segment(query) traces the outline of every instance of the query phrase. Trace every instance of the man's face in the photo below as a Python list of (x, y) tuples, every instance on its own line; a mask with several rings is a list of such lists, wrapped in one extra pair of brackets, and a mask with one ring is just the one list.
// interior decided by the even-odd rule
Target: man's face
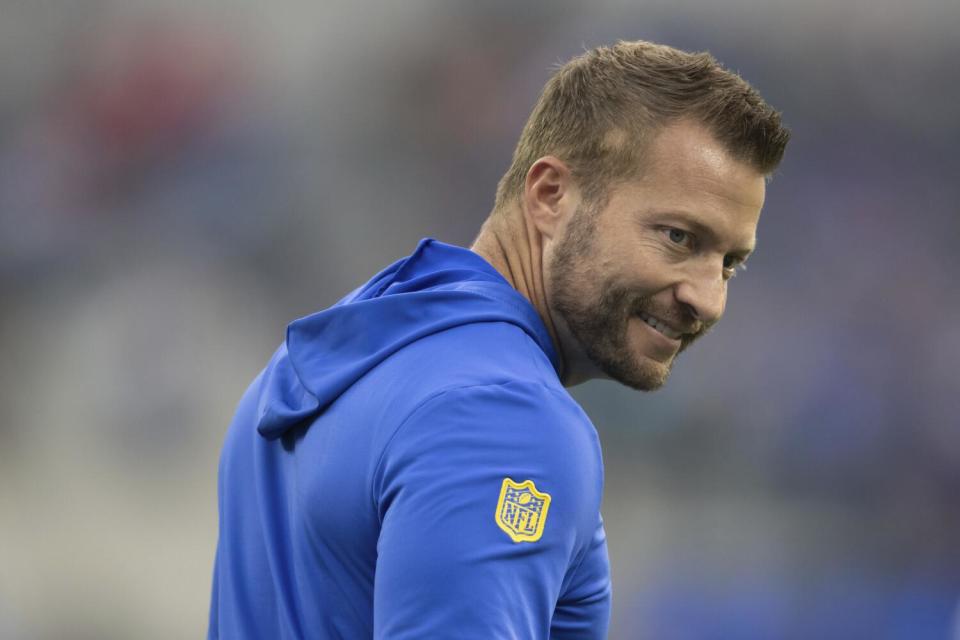
[(706, 130), (690, 123), (681, 123), (666, 128), (651, 142), (643, 177), (609, 188), (607, 204), (599, 211), (581, 202), (546, 253), (547, 294), (554, 320), (569, 342), (563, 348), (567, 359), (639, 390), (652, 390), (664, 385), (676, 356), (720, 319), (725, 306), (728, 281), (755, 245), (756, 229), (765, 194), (765, 178), (754, 169), (732, 158)]

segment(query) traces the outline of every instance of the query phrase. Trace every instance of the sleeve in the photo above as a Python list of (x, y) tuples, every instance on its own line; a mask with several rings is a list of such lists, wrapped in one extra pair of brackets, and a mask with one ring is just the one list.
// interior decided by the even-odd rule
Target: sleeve
[(550, 634), (551, 621), (574, 559), (580, 559), (594, 538), (602, 489), (602, 469), (596, 431), (572, 400), (537, 383), (512, 383), (445, 390), (422, 404), (405, 420), (386, 447), (374, 477), (373, 490), (381, 523), (374, 591), (374, 638), (396, 640), (411, 638), (546, 639)]
[(554, 614), (551, 630), (551, 639), (556, 640), (591, 640), (595, 638), (606, 638), (609, 622), (612, 594), (611, 590), (609, 562), (605, 534), (602, 519), (598, 518), (598, 524), (593, 538), (580, 563), (571, 574)]

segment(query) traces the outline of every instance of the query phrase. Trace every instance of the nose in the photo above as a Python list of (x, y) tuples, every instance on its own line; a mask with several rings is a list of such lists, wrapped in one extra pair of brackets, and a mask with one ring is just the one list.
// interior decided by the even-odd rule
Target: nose
[(724, 312), (726, 297), (726, 282), (720, 273), (713, 269), (704, 269), (697, 273), (691, 273), (675, 286), (675, 299), (695, 318), (708, 327), (718, 321)]

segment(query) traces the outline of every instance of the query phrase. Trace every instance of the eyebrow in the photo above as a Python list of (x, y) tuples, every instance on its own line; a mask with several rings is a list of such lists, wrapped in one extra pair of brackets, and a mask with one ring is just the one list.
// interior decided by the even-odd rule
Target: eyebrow
[[(658, 211), (654, 210), (646, 213), (660, 218), (678, 221), (688, 226), (698, 235), (709, 238), (715, 242), (717, 241), (717, 235), (712, 228), (698, 220), (695, 216), (683, 211)], [(745, 261), (754, 251), (756, 245), (752, 245), (732, 250), (727, 254), (738, 258)]]

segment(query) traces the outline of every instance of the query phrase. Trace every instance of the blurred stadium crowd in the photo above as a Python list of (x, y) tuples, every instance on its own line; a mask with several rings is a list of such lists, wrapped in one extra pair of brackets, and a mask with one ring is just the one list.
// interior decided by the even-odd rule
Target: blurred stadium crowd
[(960, 375), (960, 84), (955, 82), (960, 12), (955, 2), (701, 2), (403, 3), (100, 1), (4, 3), (0, 39), (0, 638), (195, 638), (204, 631), (216, 530), (215, 478), (218, 449), (234, 404), (294, 319), (328, 305), (428, 236), (468, 246), (487, 212), (523, 122), (553, 64), (594, 45), (638, 37), (714, 53), (780, 108), (795, 137), (768, 192), (756, 256), (732, 284), (727, 318), (679, 362), (670, 385), (650, 396), (595, 381), (572, 390), (600, 430), (608, 475), (604, 509), (616, 583), (612, 638), (701, 639), (936, 639), (960, 637)]

